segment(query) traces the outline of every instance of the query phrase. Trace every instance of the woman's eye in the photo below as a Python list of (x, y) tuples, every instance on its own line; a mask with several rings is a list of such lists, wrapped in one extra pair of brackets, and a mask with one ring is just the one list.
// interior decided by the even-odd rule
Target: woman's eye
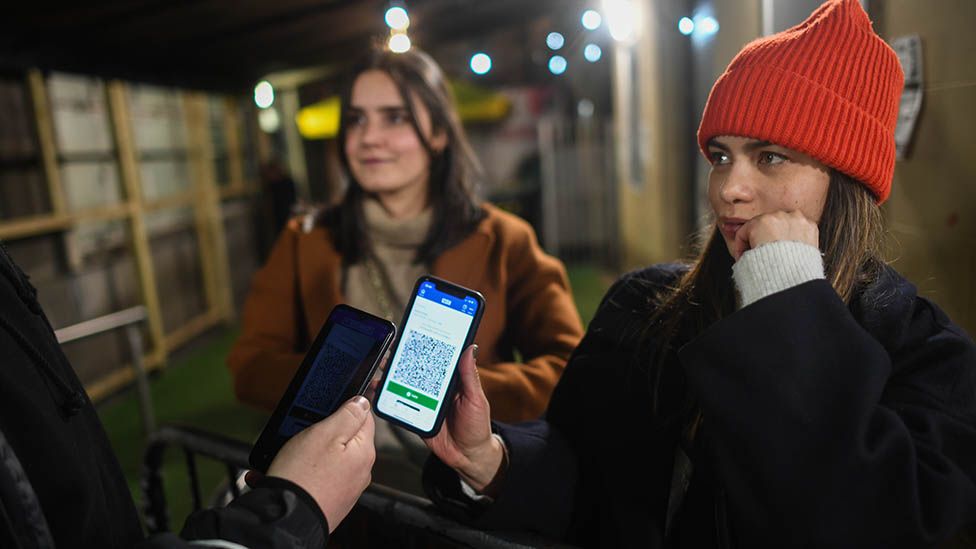
[(359, 126), (365, 124), (366, 117), (361, 114), (350, 113), (345, 116), (345, 121), (346, 125), (350, 127)]
[(710, 160), (712, 165), (721, 165), (728, 164), (730, 160), (728, 155), (721, 151), (712, 151), (710, 154)]
[(401, 112), (393, 112), (388, 114), (387, 118), (387, 122), (394, 125), (405, 123), (407, 121), (407, 117), (405, 113)]
[(762, 151), (759, 155), (759, 163), (761, 164), (774, 165), (779, 164), (788, 160), (785, 156), (774, 152), (768, 151)]

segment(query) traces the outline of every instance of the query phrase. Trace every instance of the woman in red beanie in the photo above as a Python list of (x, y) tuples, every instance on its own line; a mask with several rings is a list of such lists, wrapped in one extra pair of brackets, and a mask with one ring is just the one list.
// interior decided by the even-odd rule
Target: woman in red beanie
[(656, 266), (623, 276), (608, 293), (554, 393), (545, 420), (513, 426), (490, 422), (472, 351), (462, 360), (461, 388), (443, 432), (428, 442), (437, 458), (429, 461), (424, 475), (428, 492), (441, 507), (481, 527), (533, 531), (588, 547), (728, 547), (732, 546), (917, 547), (940, 543), (976, 520), (976, 344), (938, 308), (880, 259), (884, 223), (878, 206), (889, 195), (894, 163), (893, 133), (903, 78), (895, 54), (872, 30), (870, 21), (856, 0), (831, 0), (796, 27), (747, 45), (713, 86), (699, 129), (699, 145), (712, 164), (708, 197), (716, 218), (699, 255), (690, 264)]

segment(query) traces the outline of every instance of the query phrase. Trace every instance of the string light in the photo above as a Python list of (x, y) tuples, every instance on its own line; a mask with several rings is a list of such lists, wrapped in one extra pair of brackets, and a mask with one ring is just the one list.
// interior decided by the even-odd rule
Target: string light
[(395, 6), (387, 10), (384, 17), (386, 23), (391, 29), (401, 31), (405, 30), (409, 27), (410, 21), (407, 11), (403, 7)]
[(473, 54), (470, 60), (470, 69), (476, 74), (483, 75), (489, 72), (492, 67), (492, 61), (490, 56), (482, 52)]

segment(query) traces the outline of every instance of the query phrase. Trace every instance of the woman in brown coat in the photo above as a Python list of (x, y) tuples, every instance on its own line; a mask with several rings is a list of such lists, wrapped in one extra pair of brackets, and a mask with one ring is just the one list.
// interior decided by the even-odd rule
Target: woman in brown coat
[(277, 241), (265, 266), (256, 274), (244, 308), (242, 333), (227, 359), (239, 400), (269, 410), (275, 405), (301, 361), (303, 353), (334, 305), (344, 302), (398, 322), (417, 276), (429, 273), (482, 292), (487, 304), (478, 335), (480, 374), (496, 419), (510, 421), (534, 419), (542, 413), (568, 358), (583, 333), (562, 262), (542, 252), (529, 224), (477, 199), (473, 188), (480, 169), (466, 138), (442, 71), (428, 55), (414, 50), (405, 54), (375, 51), (355, 73), (343, 97), (344, 115), (340, 128), (341, 160), (350, 184), (341, 204), (314, 216), (293, 220)]

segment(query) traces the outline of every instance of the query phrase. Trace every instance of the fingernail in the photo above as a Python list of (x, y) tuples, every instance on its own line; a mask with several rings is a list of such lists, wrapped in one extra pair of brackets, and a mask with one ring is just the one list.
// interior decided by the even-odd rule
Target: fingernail
[(357, 396), (353, 398), (353, 403), (365, 411), (369, 411), (369, 403), (367, 399), (361, 395), (357, 395)]
[(477, 359), (479, 350), (479, 346), (476, 344), (474, 344), (473, 347), (472, 354), (475, 359)]

